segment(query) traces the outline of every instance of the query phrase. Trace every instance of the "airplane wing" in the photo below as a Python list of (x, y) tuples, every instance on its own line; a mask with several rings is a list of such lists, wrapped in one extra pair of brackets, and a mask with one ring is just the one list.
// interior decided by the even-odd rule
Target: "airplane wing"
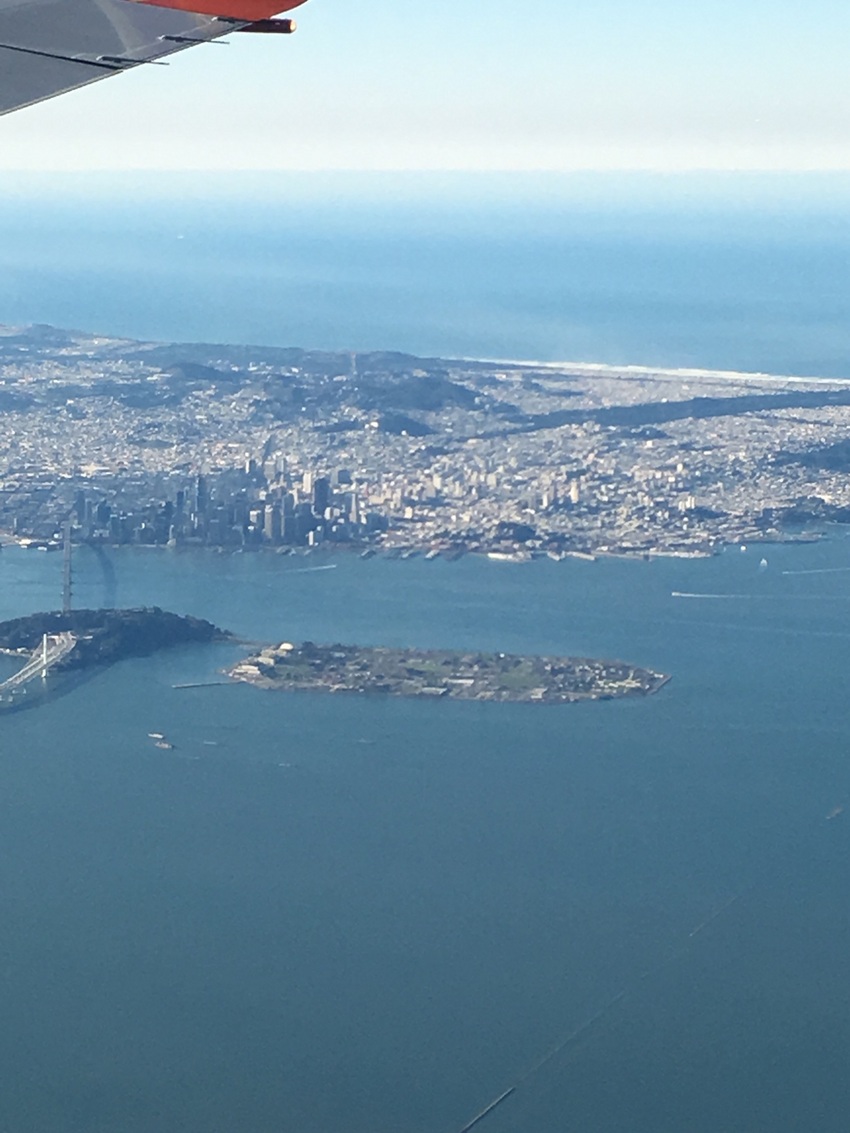
[(208, 43), (234, 31), (284, 32), (294, 30), (294, 21), (270, 18), (300, 5), (305, 0), (161, 0), (155, 5), (149, 0), (0, 0), (0, 115), (136, 67), (158, 63), (167, 56), (200, 43)]

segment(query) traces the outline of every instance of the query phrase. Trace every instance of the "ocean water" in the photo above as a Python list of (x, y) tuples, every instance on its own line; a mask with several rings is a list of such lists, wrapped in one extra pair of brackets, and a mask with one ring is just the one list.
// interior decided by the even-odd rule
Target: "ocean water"
[[(840, 535), (824, 545), (729, 551), (716, 559), (502, 564), (470, 557), (458, 562), (118, 551), (107, 575), (94, 555), (78, 554), (79, 603), (153, 603), (207, 617), (251, 640), (290, 638), (573, 653), (627, 658), (674, 674), (661, 694), (644, 700), (567, 706), (484, 705), (274, 694), (244, 686), (176, 690), (174, 684), (213, 677), (238, 646), (191, 648), (118, 664), (38, 708), (0, 718), (0, 853), (4, 915), (0, 919), (0, 1128), (12, 1130), (348, 1133), (452, 1133), (513, 1083), (518, 1089), (481, 1127), (496, 1132), (577, 1128), (619, 1133), (844, 1132), (848, 1102), (850, 817), (826, 817), (850, 797), (847, 673), (850, 669), (850, 544)], [(53, 606), (60, 589), (60, 559), (5, 547), (0, 554), (0, 617)], [(569, 1034), (576, 1038), (536, 1073), (524, 1075)], [(165, 731), (176, 748), (156, 750), (147, 732)]]
[(243, 178), (138, 176), (0, 178), (0, 322), (44, 322), (145, 338), (263, 343), (339, 349), (399, 349), (425, 354), (685, 366), (847, 377), (850, 352), (850, 184), (846, 178), (545, 178), (290, 176)]

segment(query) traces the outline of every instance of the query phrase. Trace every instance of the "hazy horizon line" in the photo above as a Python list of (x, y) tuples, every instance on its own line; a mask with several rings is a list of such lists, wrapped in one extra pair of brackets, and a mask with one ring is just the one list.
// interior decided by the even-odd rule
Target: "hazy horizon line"
[(726, 171), (709, 169), (666, 171), (636, 170), (532, 171), (510, 170), (284, 170), (262, 169), (226, 170), (24, 170), (0, 172), (0, 198), (11, 199), (36, 195), (47, 199), (69, 194), (114, 195), (119, 192), (140, 199), (167, 198), (191, 185), (197, 204), (237, 195), (273, 198), (292, 192), (292, 203), (311, 201), (373, 198), (396, 204), (471, 200), (498, 203), (512, 203), (619, 204), (640, 205), (661, 202), (733, 205), (845, 204), (850, 201), (850, 170)]

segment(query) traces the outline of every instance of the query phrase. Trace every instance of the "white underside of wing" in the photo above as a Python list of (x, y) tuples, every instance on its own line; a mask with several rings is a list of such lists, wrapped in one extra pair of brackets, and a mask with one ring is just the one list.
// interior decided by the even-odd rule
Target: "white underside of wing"
[(131, 0), (0, 0), (0, 114), (4, 114), (146, 63), (150, 63), (191, 46), (196, 42), (209, 42), (241, 25), (201, 15), (135, 3)]

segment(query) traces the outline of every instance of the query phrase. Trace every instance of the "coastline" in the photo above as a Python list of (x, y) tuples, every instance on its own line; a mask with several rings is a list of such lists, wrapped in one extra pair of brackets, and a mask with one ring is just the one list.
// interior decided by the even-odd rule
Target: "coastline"
[(687, 379), (738, 382), (750, 382), (833, 385), (841, 389), (850, 386), (850, 378), (838, 378), (808, 375), (797, 375), (759, 371), (743, 371), (686, 367), (657, 367), (632, 363), (620, 365), (589, 361), (547, 361), (528, 359), (484, 358), (465, 357), (457, 360), (470, 364), (482, 364), (546, 370), (578, 376), (599, 376), (624, 377), (633, 376), (675, 380)]
[[(547, 559), (557, 562), (571, 559), (590, 562), (606, 558), (651, 561), (655, 559), (701, 559), (712, 558), (741, 546), (811, 545), (831, 538), (829, 530), (813, 530), (797, 532), (763, 532), (750, 530), (733, 539), (719, 541), (708, 546), (656, 547), (613, 546), (608, 543), (585, 548), (565, 547), (557, 550), (527, 547), (521, 544), (488, 543), (471, 546), (464, 542), (434, 542), (405, 539), (377, 544), (371, 542), (347, 543), (327, 542), (311, 546), (272, 546), (263, 544), (237, 547), (212, 545), (197, 541), (186, 540), (176, 544), (122, 543), (105, 542), (74, 544), (75, 549), (88, 546), (113, 552), (154, 552), (176, 554), (200, 551), (220, 556), (252, 555), (275, 556), (283, 558), (309, 558), (317, 556), (351, 555), (365, 559), (375, 557), (402, 560), (420, 558), (430, 561), (441, 559), (451, 562), (467, 556), (475, 556), (495, 562), (521, 564)], [(22, 550), (55, 553), (61, 550), (61, 543), (18, 536), (0, 530), (0, 547), (13, 546)]]

